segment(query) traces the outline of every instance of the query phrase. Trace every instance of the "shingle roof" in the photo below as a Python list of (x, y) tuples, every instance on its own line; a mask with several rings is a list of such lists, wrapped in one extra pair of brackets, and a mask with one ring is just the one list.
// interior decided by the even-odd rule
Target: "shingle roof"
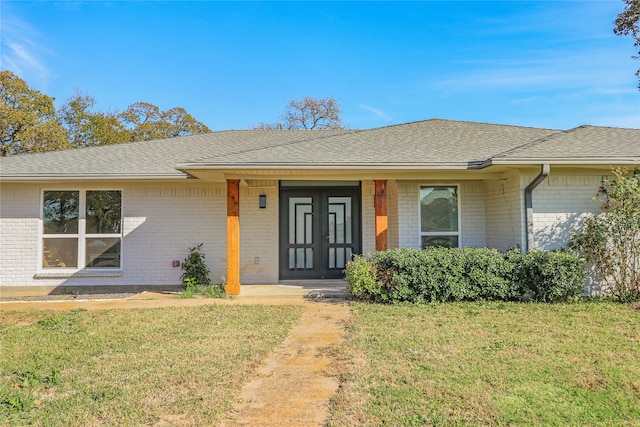
[(570, 130), (556, 133), (512, 150), (493, 156), (494, 163), (506, 161), (541, 159), (552, 161), (562, 161), (566, 159), (577, 162), (582, 160), (594, 161), (598, 159), (606, 160), (621, 159), (635, 159), (636, 163), (640, 161), (640, 130), (634, 129), (588, 126), (581, 126)]
[(533, 140), (554, 134), (555, 130), (434, 119), (373, 129), (326, 134), (318, 131), (318, 137), (269, 147), (247, 150), (239, 150), (234, 153), (213, 153), (189, 164), (190, 168), (201, 164), (215, 165), (260, 164), (290, 164), (297, 165), (322, 164), (341, 165), (366, 164), (370, 165), (411, 164), (427, 166), (440, 164), (455, 165), (466, 168), (470, 163), (482, 161), (497, 153), (520, 146)]
[(640, 130), (584, 126), (568, 131), (434, 119), (367, 130), (301, 131), (230, 130), (176, 138), (0, 158), (0, 179), (123, 179), (184, 178), (188, 175), (179, 169), (254, 167), (273, 167), (306, 168), (314, 166), (350, 167), (359, 166), (384, 169), (396, 165), (409, 165), (416, 168), (472, 168), (495, 164), (562, 160), (609, 161), (617, 159), (640, 165)]

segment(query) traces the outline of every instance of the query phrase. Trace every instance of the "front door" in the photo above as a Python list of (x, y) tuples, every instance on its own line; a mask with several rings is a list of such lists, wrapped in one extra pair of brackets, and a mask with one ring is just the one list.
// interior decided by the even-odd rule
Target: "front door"
[(360, 253), (361, 242), (360, 231), (360, 187), (341, 187), (319, 188), (280, 188), (280, 278), (284, 280), (301, 279), (335, 279), (344, 277), (343, 270), (353, 254)]

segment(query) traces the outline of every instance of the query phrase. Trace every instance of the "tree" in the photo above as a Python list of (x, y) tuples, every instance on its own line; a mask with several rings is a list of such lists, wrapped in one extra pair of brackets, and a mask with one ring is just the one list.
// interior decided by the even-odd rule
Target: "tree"
[[(616, 17), (614, 32), (617, 35), (622, 36), (631, 35), (634, 40), (634, 46), (640, 47), (640, 29), (638, 25), (640, 18), (640, 0), (623, 0), (625, 4), (624, 10)], [(636, 71), (636, 75), (640, 80), (640, 68)], [(640, 49), (639, 51), (639, 56), (635, 56), (636, 59), (640, 58)], [(640, 82), (639, 80), (638, 88), (640, 89)]]
[(68, 140), (71, 146), (78, 148), (90, 146), (115, 144), (131, 141), (131, 133), (123, 124), (117, 114), (94, 111), (95, 101), (94, 97), (87, 95), (83, 95), (76, 91), (75, 95), (70, 98), (67, 103), (58, 110), (58, 116), (61, 123), (66, 132)]
[(302, 99), (296, 100), (290, 100), (280, 117), (280, 121), (273, 123), (261, 123), (255, 129), (281, 129), (290, 130), (294, 129), (315, 130), (326, 130), (343, 129), (346, 127), (343, 123), (341, 117), (341, 109), (336, 99), (331, 97), (327, 97), (320, 99), (308, 96)]
[(53, 103), (54, 99), (40, 92), (29, 87), (26, 82), (9, 71), (3, 70), (0, 74), (0, 152), (2, 156), (33, 152), (41, 152), (68, 148), (69, 144), (65, 137), (65, 132), (56, 119), (56, 111)]
[(123, 124), (131, 133), (131, 141), (141, 140), (160, 139), (202, 133), (211, 132), (208, 127), (194, 118), (181, 107), (177, 107), (166, 111), (162, 111), (156, 106), (152, 104), (144, 102), (138, 102), (131, 105), (123, 112), (119, 116)]
[(623, 301), (640, 300), (640, 169), (631, 174), (626, 169), (614, 169), (615, 179), (605, 182), (600, 189), (603, 214), (586, 219), (582, 233), (573, 236), (570, 247), (590, 263), (602, 278), (612, 295)]
[(142, 102), (133, 103), (123, 112), (107, 113), (95, 110), (95, 98), (77, 91), (69, 100), (56, 111), (53, 103), (54, 99), (29, 87), (26, 82), (8, 71), (0, 71), (0, 135), (1, 139), (0, 154), (4, 156), (25, 153), (114, 144), (144, 140), (159, 139), (210, 132), (208, 127), (191, 116), (184, 108), (178, 107), (163, 111), (153, 104)]

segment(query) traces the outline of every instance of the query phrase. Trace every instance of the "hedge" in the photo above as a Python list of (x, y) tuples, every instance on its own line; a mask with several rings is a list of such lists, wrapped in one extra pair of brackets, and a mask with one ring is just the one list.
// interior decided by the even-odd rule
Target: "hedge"
[(583, 292), (584, 274), (584, 262), (569, 253), (558, 251), (547, 252), (533, 251), (525, 254), (516, 249), (505, 253), (486, 248), (428, 248), (423, 250), (411, 249), (397, 249), (375, 252), (366, 257), (358, 256), (348, 264), (346, 271), (349, 292), (354, 298), (367, 301), (384, 303), (409, 302), (414, 303), (481, 300), (492, 301), (536, 301), (551, 302), (564, 301), (577, 296)]

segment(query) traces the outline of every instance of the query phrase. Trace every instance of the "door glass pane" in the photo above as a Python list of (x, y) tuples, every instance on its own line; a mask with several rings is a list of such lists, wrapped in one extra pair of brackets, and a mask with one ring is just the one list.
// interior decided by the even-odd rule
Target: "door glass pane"
[(311, 243), (313, 238), (312, 233), (312, 197), (291, 197), (289, 200), (289, 244), (296, 244)]
[(289, 248), (289, 269), (295, 269), (295, 248)]
[(305, 267), (308, 269), (313, 269), (313, 248), (306, 248), (306, 254)]
[(305, 249), (303, 248), (296, 248), (296, 268), (298, 269), (302, 269), (304, 268), (305, 254)]
[(421, 236), (421, 247), (424, 248), (432, 246), (435, 246), (451, 248), (457, 248), (459, 243), (458, 242), (458, 236)]
[(313, 232), (312, 228), (313, 224), (313, 217), (311, 213), (305, 213), (304, 218), (304, 239), (303, 243), (308, 244), (314, 243), (313, 242)]
[(78, 234), (79, 205), (79, 191), (44, 191), (43, 196), (43, 230), (44, 234)]
[(87, 191), (86, 196), (86, 232), (89, 234), (111, 234), (120, 233), (121, 223), (121, 191)]
[(345, 248), (341, 247), (340, 248), (336, 248), (336, 267), (341, 269), (345, 267)]
[(335, 213), (329, 213), (328, 216), (328, 244), (332, 244), (336, 243), (336, 218)]
[(421, 232), (437, 232), (458, 231), (458, 204), (457, 187), (453, 186), (444, 186), (440, 187), (421, 187), (420, 194)]
[(78, 264), (77, 260), (78, 254), (78, 238), (43, 238), (43, 268), (77, 268)]
[(330, 247), (328, 251), (329, 255), (328, 260), (328, 267), (331, 269), (335, 268), (336, 263), (335, 256), (335, 248), (331, 247)]
[(120, 253), (121, 243), (120, 238), (86, 238), (86, 263), (87, 267), (106, 268), (120, 268)]
[[(352, 224), (351, 213), (352, 209), (351, 204), (351, 197), (329, 197), (329, 210), (330, 232), (330, 243), (346, 243), (350, 244), (352, 239)], [(331, 221), (334, 220), (333, 235), (331, 232)]]

